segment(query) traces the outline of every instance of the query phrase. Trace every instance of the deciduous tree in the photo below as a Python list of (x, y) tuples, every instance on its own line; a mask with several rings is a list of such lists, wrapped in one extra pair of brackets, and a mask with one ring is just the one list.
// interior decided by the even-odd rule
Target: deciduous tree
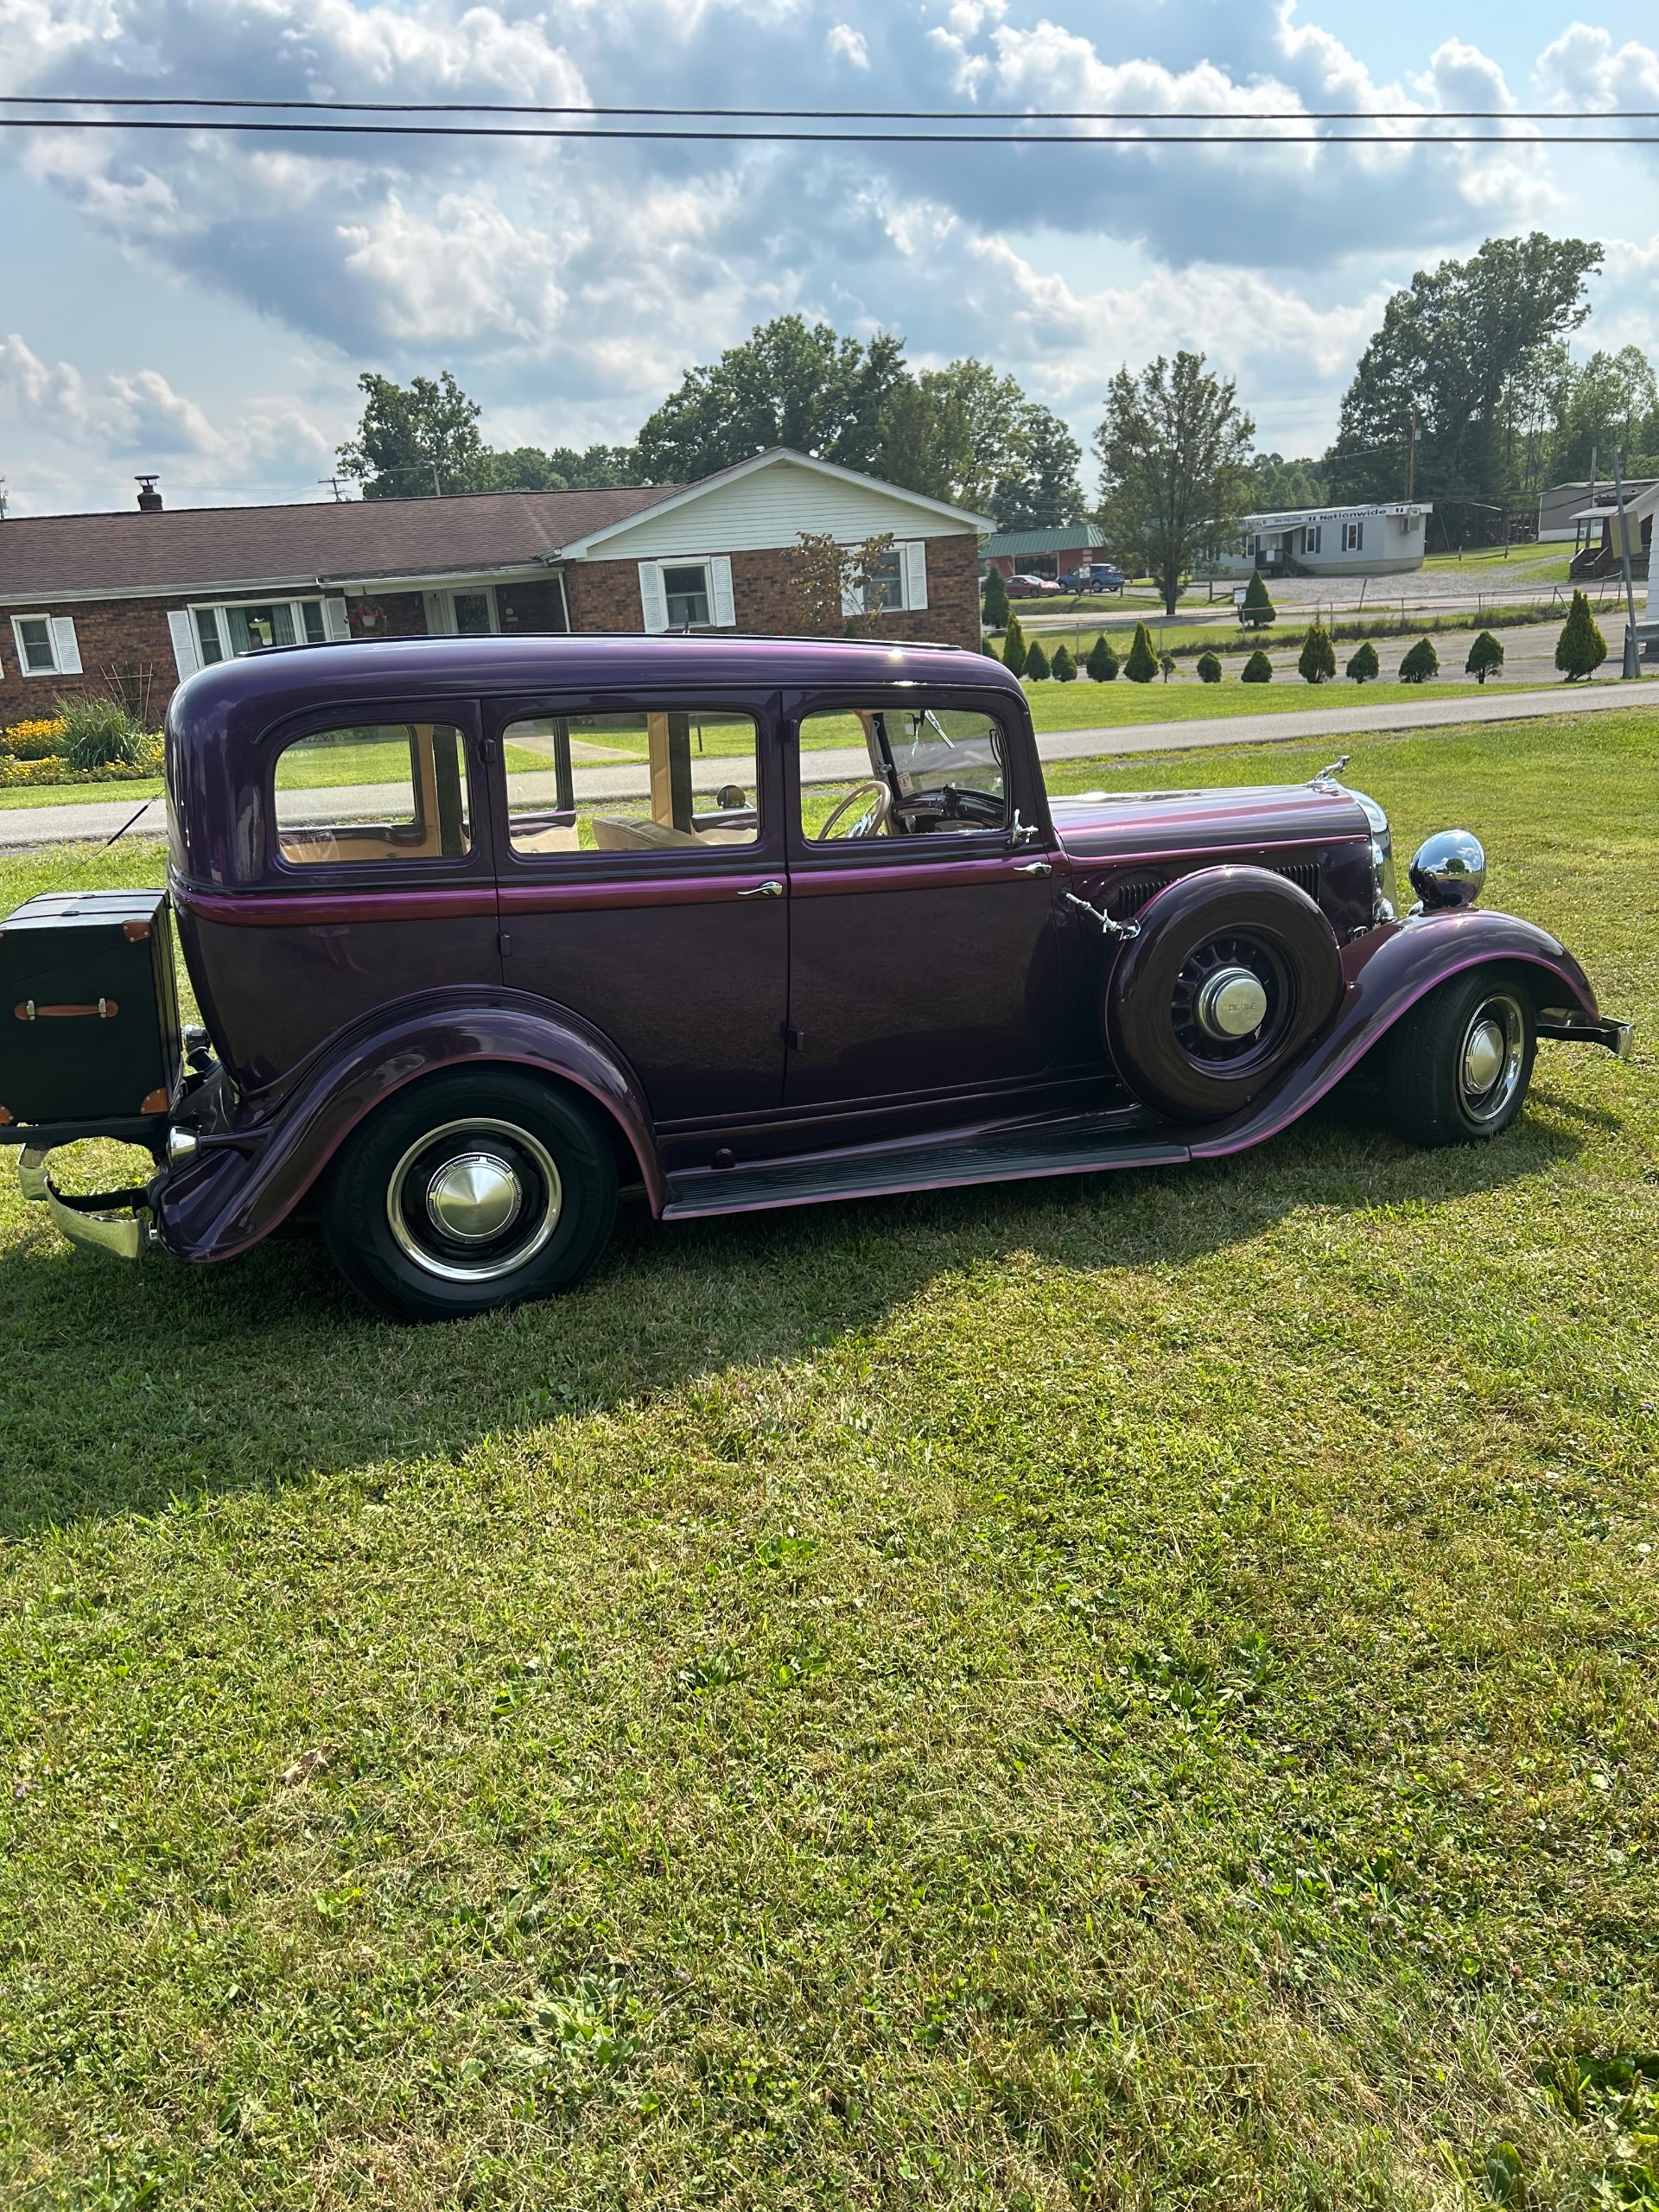
[(903, 376), (903, 340), (880, 333), (868, 345), (791, 313), (756, 327), (741, 345), (727, 349), (715, 364), (689, 369), (677, 389), (649, 416), (639, 432), (638, 452), (651, 480), (690, 481), (775, 446), (785, 446), (856, 469), (870, 471), (880, 452), (882, 410)]
[(1161, 356), (1137, 378), (1125, 367), (1110, 381), (1106, 411), (1095, 439), (1103, 479), (1102, 524), (1115, 550), (1141, 560), (1159, 587), (1167, 613), (1175, 610), (1182, 580), (1204, 549), (1233, 537), (1249, 502), (1253, 422), (1238, 408), (1235, 385), (1205, 370), (1204, 355), (1181, 351), (1172, 362)]

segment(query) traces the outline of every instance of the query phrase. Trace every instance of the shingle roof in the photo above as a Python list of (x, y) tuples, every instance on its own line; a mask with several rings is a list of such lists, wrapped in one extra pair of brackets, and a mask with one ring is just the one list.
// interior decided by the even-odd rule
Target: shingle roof
[(1103, 547), (1106, 542), (1103, 531), (1094, 524), (1080, 523), (1059, 527), (1017, 531), (1001, 531), (993, 535), (983, 550), (986, 557), (1020, 557), (1035, 554), (1054, 552), (1076, 547), (1094, 549)]
[(0, 522), (0, 600), (41, 599), (72, 593), (117, 595), (201, 588), (219, 591), (245, 588), (448, 575), (525, 566), (594, 531), (654, 506), (682, 488), (674, 486), (570, 492), (495, 493), (421, 499), (396, 499), (14, 518)]

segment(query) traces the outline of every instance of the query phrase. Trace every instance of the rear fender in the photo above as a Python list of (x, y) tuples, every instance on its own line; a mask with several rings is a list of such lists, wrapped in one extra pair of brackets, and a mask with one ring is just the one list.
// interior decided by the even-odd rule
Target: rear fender
[(268, 1116), (204, 1130), (195, 1156), (168, 1176), (161, 1192), (156, 1229), (161, 1247), (175, 1256), (201, 1262), (233, 1256), (263, 1240), (303, 1200), (353, 1129), (385, 1100), (424, 1076), (460, 1065), (496, 1063), (540, 1071), (586, 1093), (617, 1126), (638, 1164), (654, 1211), (660, 1213), (665, 1192), (644, 1091), (632, 1071), (601, 1035), (569, 1010), (522, 994), (441, 991), (403, 1002), (329, 1044)]
[(1535, 971), (1536, 1005), (1565, 1005), (1594, 1019), (1599, 1012), (1589, 982), (1572, 954), (1548, 932), (1515, 916), (1476, 908), (1427, 915), (1369, 931), (1342, 950), (1344, 990), (1338, 1012), (1322, 1036), (1278, 1085), (1241, 1113), (1189, 1142), (1192, 1157), (1223, 1155), (1265, 1141), (1306, 1112), (1348, 1074), (1414, 1004), (1448, 979), (1475, 967), (1499, 963)]

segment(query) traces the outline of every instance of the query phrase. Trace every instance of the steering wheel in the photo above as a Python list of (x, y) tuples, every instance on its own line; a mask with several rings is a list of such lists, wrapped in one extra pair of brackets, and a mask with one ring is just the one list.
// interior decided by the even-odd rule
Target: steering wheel
[(893, 810), (893, 794), (885, 781), (871, 778), (855, 785), (835, 806), (817, 833), (818, 841), (829, 840), (835, 835), (836, 826), (857, 802), (867, 798), (874, 801), (868, 814), (860, 818), (846, 834), (849, 838), (875, 836), (886, 827)]

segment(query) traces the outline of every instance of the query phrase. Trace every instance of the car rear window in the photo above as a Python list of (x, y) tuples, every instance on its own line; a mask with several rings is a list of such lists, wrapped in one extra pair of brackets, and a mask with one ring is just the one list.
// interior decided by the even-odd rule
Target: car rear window
[(278, 849), (284, 862), (295, 866), (422, 861), (465, 857), (471, 850), (472, 827), (464, 746), (460, 730), (446, 723), (394, 722), (343, 727), (308, 734), (284, 747), (275, 765), (274, 809)]

